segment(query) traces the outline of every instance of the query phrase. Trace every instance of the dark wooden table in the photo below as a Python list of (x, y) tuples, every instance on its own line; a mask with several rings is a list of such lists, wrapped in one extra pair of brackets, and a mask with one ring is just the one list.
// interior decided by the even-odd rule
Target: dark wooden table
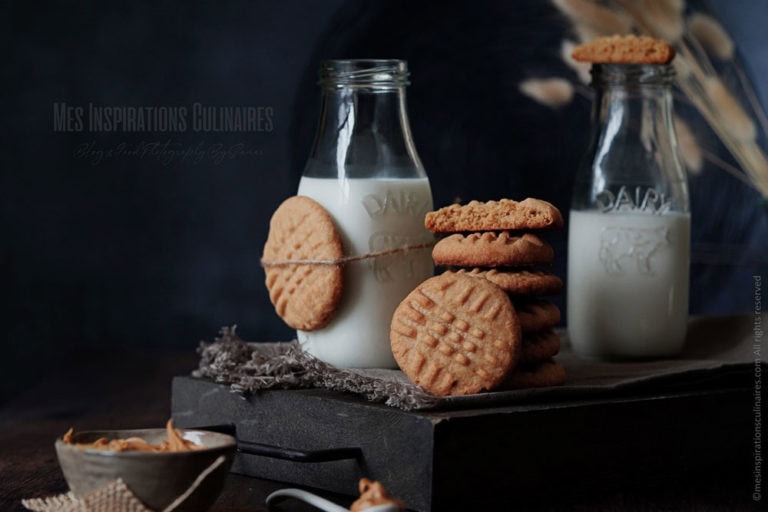
[[(136, 351), (119, 353), (96, 353), (68, 358), (53, 372), (40, 378), (38, 383), (10, 401), (0, 405), (0, 511), (22, 511), (21, 499), (46, 496), (66, 491), (66, 484), (59, 469), (53, 447), (53, 441), (70, 427), (77, 429), (134, 428), (162, 426), (170, 414), (170, 386), (173, 375), (187, 375), (196, 365), (197, 357), (193, 350), (172, 352)], [(758, 509), (751, 499), (752, 477), (744, 470), (749, 466), (736, 457), (738, 467), (723, 467), (719, 474), (702, 475), (693, 468), (689, 474), (682, 474), (673, 481), (661, 481), (648, 474), (648, 480), (626, 488), (607, 491), (598, 482), (576, 494), (558, 495), (558, 481), (551, 482), (552, 492), (520, 503), (510, 494), (510, 510), (683, 510), (710, 511)], [(213, 511), (257, 511), (265, 509), (264, 500), (269, 493), (287, 485), (231, 474), (222, 495), (214, 506)], [(315, 510), (300, 504), (287, 504), (282, 510)], [(321, 493), (339, 503), (349, 505), (349, 498)]]

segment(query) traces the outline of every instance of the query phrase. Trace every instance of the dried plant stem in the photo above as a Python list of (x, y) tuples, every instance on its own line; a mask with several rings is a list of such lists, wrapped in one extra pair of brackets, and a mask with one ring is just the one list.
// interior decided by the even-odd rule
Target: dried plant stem
[(761, 191), (765, 198), (768, 198), (768, 158), (759, 146), (753, 142), (736, 142), (740, 147), (740, 155), (748, 162), (744, 166), (747, 173), (751, 178), (757, 189)]
[(574, 92), (573, 84), (569, 81), (563, 78), (555, 77), (557, 78), (536, 79), (534, 78), (525, 80), (519, 84), (519, 90), (524, 94), (542, 104), (554, 109), (557, 109), (571, 102)]
[(735, 65), (734, 68), (739, 82), (752, 109), (755, 113), (761, 128), (763, 134), (768, 134), (768, 117), (764, 111), (750, 80), (746, 76), (741, 65)]
[[(701, 47), (693, 38), (686, 37), (679, 42), (680, 55), (691, 63), (691, 74), (678, 80), (678, 85), (685, 95), (705, 119), (744, 170), (734, 174), (734, 167), (708, 153), (707, 160), (733, 175), (738, 175), (739, 179), (766, 197), (768, 197), (768, 175), (763, 175), (766, 171), (755, 166), (755, 162), (749, 160), (749, 155), (759, 150), (754, 140), (756, 134), (749, 118), (739, 105), (731, 102), (731, 98), (716, 100), (712, 95), (714, 89), (705, 85), (714, 80), (719, 80), (714, 68)], [(765, 116), (758, 103), (754, 111), (762, 114), (761, 126), (764, 130), (768, 123), (763, 121)], [(721, 112), (724, 103), (728, 112)], [(722, 92), (722, 85), (716, 89)], [(745, 76), (743, 81), (748, 82)], [(753, 106), (757, 99), (755, 96)], [(739, 66), (734, 66), (739, 70)]]
[[(682, 90), (692, 99), (698, 110), (707, 121), (712, 129), (742, 167), (750, 176), (754, 174), (749, 170), (752, 163), (748, 161), (747, 157), (743, 150), (744, 141), (740, 142), (735, 139), (726, 128), (719, 116), (715, 114), (707, 96), (701, 94), (697, 94), (696, 87), (686, 80), (678, 83)], [(759, 179), (753, 182), (746, 178), (745, 173), (737, 173), (746, 179), (745, 183), (760, 193), (764, 196), (768, 197), (768, 188), (761, 183), (765, 180)], [(723, 165), (718, 165), (728, 172), (729, 169)], [(753, 140), (749, 144), (755, 145)]]
[(635, 4), (639, 4), (640, 16), (647, 21), (647, 23), (653, 27), (653, 33), (671, 43), (677, 42), (682, 36), (685, 30), (681, 11), (670, 3), (663, 0), (636, 0)]
[(577, 45), (571, 41), (566, 39), (561, 42), (560, 54), (561, 58), (567, 66), (573, 70), (577, 75), (580, 81), (584, 84), (589, 84), (591, 76), (588, 64), (576, 61), (572, 56), (573, 51)]
[(707, 52), (714, 55), (721, 60), (728, 60), (732, 58), (734, 54), (734, 45), (733, 41), (719, 22), (714, 18), (708, 15), (701, 13), (693, 13), (687, 20), (688, 34), (702, 46), (706, 48)]
[(678, 116), (674, 116), (674, 126), (677, 137), (679, 151), (688, 170), (688, 171), (694, 174), (698, 174), (702, 171), (703, 159), (701, 148), (690, 128), (684, 120)]
[[(697, 76), (702, 85), (702, 92), (710, 97), (711, 101), (718, 103), (718, 99), (708, 87), (715, 80), (719, 81), (718, 74), (704, 49), (696, 38), (686, 34), (677, 45), (685, 61), (694, 63), (690, 68)], [(754, 125), (742, 108), (724, 87), (724, 85), (716, 88), (721, 98), (724, 94), (727, 105), (720, 109), (726, 120), (735, 121), (734, 125), (740, 125), (736, 131), (747, 138), (755, 138)], [(747, 87), (748, 81), (741, 71), (740, 66), (734, 66), (740, 75), (739, 79), (742, 84), (752, 108), (762, 119), (761, 126), (764, 132), (768, 133), (768, 122), (751, 87)]]
[(753, 141), (757, 139), (757, 130), (754, 122), (744, 109), (736, 98), (718, 77), (711, 77), (703, 84), (708, 96), (708, 98), (721, 118), (724, 125), (728, 128), (729, 132), (735, 139)]
[(585, 84), (574, 84), (574, 93), (589, 101), (593, 101), (595, 96), (594, 91), (590, 88), (584, 85)]
[(703, 69), (704, 74), (711, 76), (717, 76), (717, 73), (706, 52), (697, 39), (687, 34), (685, 34), (678, 44), (679, 49), (682, 49), (687, 58), (699, 64)]
[[(678, 54), (676, 62), (678, 88), (683, 94), (676, 94), (675, 99), (694, 106), (736, 161), (741, 170), (701, 147), (701, 158), (727, 172), (757, 191), (768, 200), (768, 158), (759, 142), (764, 143), (768, 134), (768, 118), (751, 83), (737, 59), (732, 41), (726, 31), (713, 17), (700, 13), (694, 13), (685, 20), (683, 16), (685, 1), (679, 0), (552, 0), (553, 4), (571, 20), (575, 33), (583, 37), (612, 28), (612, 33), (625, 33), (638, 32), (665, 39), (674, 45)], [(736, 92), (726, 86), (712, 60), (710, 55), (733, 64), (740, 87)], [(561, 55), (566, 64), (579, 74), (580, 80), (587, 83), (584, 71), (572, 63), (567, 50), (572, 43), (565, 41), (561, 49)], [(586, 98), (592, 97), (591, 93), (584, 90), (584, 86), (574, 85), (574, 93)], [(700, 159), (690, 158), (694, 168)]]
[(690, 106), (696, 107), (695, 103), (683, 93), (676, 90), (676, 91), (673, 92), (673, 98), (675, 102), (686, 104)]
[(651, 33), (648, 28), (645, 24), (639, 9), (638, 2), (622, 0), (614, 0), (612, 3), (617, 6), (621, 9), (630, 14), (630, 15), (637, 25), (641, 27), (645, 33)]
[(715, 154), (703, 148), (702, 149), (702, 155), (707, 161), (723, 170), (752, 188), (754, 187), (749, 178), (745, 175), (743, 171), (727, 162)]

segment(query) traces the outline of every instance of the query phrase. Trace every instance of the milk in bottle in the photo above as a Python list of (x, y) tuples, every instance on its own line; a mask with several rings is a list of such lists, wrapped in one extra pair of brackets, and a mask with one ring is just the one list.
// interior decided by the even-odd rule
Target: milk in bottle
[[(377, 366), (382, 367), (394, 367), (395, 363), (390, 349), (389, 330), (393, 312), (402, 299), (420, 283), (432, 275), (433, 269), (429, 249), (421, 248), (400, 253), (347, 263), (344, 269), (342, 302), (332, 322), (323, 329), (311, 332), (298, 332), (298, 338), (304, 349), (318, 358), (340, 366), (355, 367)], [(314, 198), (331, 214), (340, 230), (346, 255), (369, 254), (399, 247), (423, 245), (432, 238), (423, 225), (424, 216), (431, 208), (432, 202), (429, 184), (426, 178), (404, 179), (355, 179), (341, 180), (303, 177), (297, 193)]]
[(592, 114), (592, 143), (577, 176), (569, 219), (567, 302), (568, 335), (575, 350), (583, 355), (598, 358), (646, 358), (672, 356), (680, 351), (684, 343), (688, 318), (688, 293), (690, 238), (690, 220), (686, 179), (677, 149), (677, 141), (672, 121), (672, 66), (652, 64), (595, 64), (592, 68), (593, 85), (597, 93)]
[[(429, 244), (433, 237), (424, 226), (424, 215), (433, 208), (430, 186), (412, 140), (405, 105), (405, 90), (408, 75), (406, 62), (396, 60), (346, 60), (323, 62), (320, 72), (320, 84), (323, 89), (320, 122), (314, 145), (299, 185), (298, 194), (312, 197), (330, 213), (341, 235), (345, 256), (363, 256), (360, 260), (347, 262), (344, 266), (341, 304), (330, 324), (322, 329), (310, 332), (298, 331), (297, 337), (304, 350), (322, 360), (341, 367), (397, 367), (390, 348), (389, 332), (393, 312), (402, 299), (420, 283), (432, 275), (433, 269)], [(375, 253), (399, 248), (403, 251), (380, 256)]]
[(672, 355), (679, 351), (686, 332), (688, 296), (690, 218), (687, 214), (675, 213), (665, 215), (621, 213), (607, 214), (572, 210), (569, 218), (568, 323), (570, 337), (576, 349), (587, 355), (641, 357)]

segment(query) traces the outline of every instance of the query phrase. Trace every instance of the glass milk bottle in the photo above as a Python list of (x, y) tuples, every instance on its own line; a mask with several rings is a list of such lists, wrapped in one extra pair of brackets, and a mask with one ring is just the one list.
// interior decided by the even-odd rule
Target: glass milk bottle
[(434, 274), (430, 248), (426, 247), (433, 237), (424, 227), (424, 216), (433, 207), (430, 185), (413, 143), (405, 104), (405, 90), (408, 83), (407, 62), (398, 60), (334, 60), (321, 63), (319, 83), (322, 89), (322, 101), (319, 125), (314, 144), (299, 185), (298, 194), (314, 198), (331, 214), (341, 235), (346, 256), (362, 256), (397, 248), (413, 247), (408, 251), (347, 262), (344, 268), (342, 302), (332, 322), (321, 330), (297, 333), (298, 339), (305, 351), (326, 362), (343, 367), (397, 367), (390, 346), (389, 334), (392, 315), (399, 302), (421, 282)]
[(687, 182), (678, 152), (677, 141), (673, 126), (673, 109), (671, 89), (674, 73), (671, 65), (621, 64), (595, 64), (592, 68), (592, 85), (597, 93), (592, 112), (592, 138), (589, 150), (577, 174), (569, 221), (567, 302), (569, 336), (575, 350), (582, 355), (597, 358), (646, 358), (670, 356), (680, 352), (686, 335), (688, 308), (690, 221)]

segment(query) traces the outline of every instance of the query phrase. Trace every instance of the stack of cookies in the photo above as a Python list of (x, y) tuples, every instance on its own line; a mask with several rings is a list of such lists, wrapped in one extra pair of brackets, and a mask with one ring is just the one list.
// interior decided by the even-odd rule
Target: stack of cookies
[(548, 202), (530, 198), (519, 202), (506, 199), (482, 203), (475, 200), (463, 206), (452, 205), (427, 214), (424, 225), (432, 232), (447, 235), (434, 246), (433, 257), (436, 266), (449, 268), (444, 273), (425, 282), (403, 301), (393, 317), (391, 337), (393, 353), (401, 368), (412, 381), (437, 395), (457, 395), (502, 388), (526, 388), (562, 384), (565, 379), (564, 368), (552, 359), (560, 350), (560, 336), (552, 329), (561, 321), (559, 308), (542, 297), (561, 293), (563, 282), (558, 276), (537, 267), (550, 265), (555, 257), (552, 247), (537, 234), (542, 230), (562, 228), (563, 220), (559, 210)]

